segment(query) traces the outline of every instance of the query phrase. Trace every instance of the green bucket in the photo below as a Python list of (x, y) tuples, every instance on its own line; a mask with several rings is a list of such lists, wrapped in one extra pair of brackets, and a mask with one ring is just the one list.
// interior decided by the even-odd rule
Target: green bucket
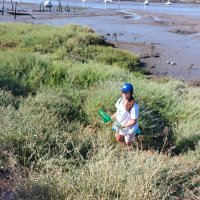
[(102, 109), (104, 108), (100, 108), (98, 111), (99, 114), (104, 123), (107, 123), (111, 121), (112, 120), (110, 116)]

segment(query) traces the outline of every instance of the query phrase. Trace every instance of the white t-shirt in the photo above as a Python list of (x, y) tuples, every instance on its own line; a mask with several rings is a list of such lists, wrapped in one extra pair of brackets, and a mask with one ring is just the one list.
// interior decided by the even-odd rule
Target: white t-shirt
[[(133, 119), (137, 119), (139, 118), (139, 107), (137, 103), (135, 102), (133, 106), (130, 111), (127, 111), (124, 106), (123, 104), (124, 100), (123, 98), (119, 98), (115, 105), (117, 109), (117, 120), (120, 124), (124, 125), (126, 123), (130, 120)], [(131, 126), (126, 128), (126, 132), (129, 134), (131, 134), (136, 131), (137, 128), (138, 130), (138, 120), (137, 120), (136, 124), (135, 124)]]

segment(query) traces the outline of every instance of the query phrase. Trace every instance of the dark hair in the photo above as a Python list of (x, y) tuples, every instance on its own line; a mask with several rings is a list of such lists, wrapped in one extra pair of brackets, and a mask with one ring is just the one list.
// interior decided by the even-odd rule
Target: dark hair
[(127, 101), (131, 101), (134, 100), (133, 95), (131, 93), (130, 99)]

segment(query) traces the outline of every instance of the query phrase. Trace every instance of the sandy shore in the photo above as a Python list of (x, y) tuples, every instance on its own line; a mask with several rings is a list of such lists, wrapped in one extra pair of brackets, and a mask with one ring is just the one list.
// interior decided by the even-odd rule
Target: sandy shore
[[(30, 11), (31, 16), (18, 16), (15, 20), (13, 16), (6, 13), (4, 15), (0, 15), (0, 22), (18, 22), (40, 24), (47, 24), (57, 26), (74, 23), (89, 26), (98, 33), (104, 35), (107, 41), (113, 42), (117, 47), (135, 52), (140, 57), (144, 67), (153, 75), (160, 76), (169, 76), (186, 81), (193, 85), (200, 86), (200, 58), (199, 54), (200, 44), (200, 17), (177, 15), (147, 11), (143, 10), (135, 10), (128, 12), (124, 12), (123, 10), (86, 8), (82, 9), (75, 8), (69, 4), (72, 12), (44, 12), (32, 11), (40, 9), (38, 4), (22, 4), (22, 3), (18, 5), (18, 9)], [(8, 9), (12, 8), (9, 3), (4, 6)]]

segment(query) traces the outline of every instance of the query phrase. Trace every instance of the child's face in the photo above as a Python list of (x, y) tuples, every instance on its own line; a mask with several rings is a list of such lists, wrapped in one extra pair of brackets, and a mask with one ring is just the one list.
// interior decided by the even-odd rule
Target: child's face
[(127, 100), (129, 100), (131, 96), (131, 93), (129, 92), (122, 92), (122, 97)]

